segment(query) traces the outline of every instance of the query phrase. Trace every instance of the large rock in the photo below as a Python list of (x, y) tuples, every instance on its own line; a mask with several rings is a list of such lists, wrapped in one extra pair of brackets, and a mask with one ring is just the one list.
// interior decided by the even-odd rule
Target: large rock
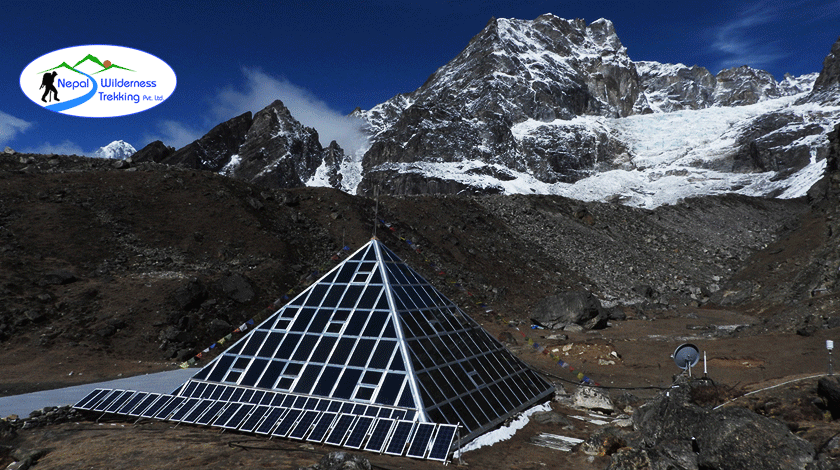
[(594, 387), (581, 385), (577, 389), (572, 398), (573, 405), (577, 407), (600, 412), (609, 413), (613, 412), (615, 408), (607, 392), (602, 389)]
[(176, 289), (173, 296), (176, 304), (181, 310), (190, 310), (198, 308), (208, 295), (208, 291), (205, 285), (197, 278), (191, 278), (188, 282)]
[(727, 407), (710, 412), (695, 428), (698, 451), (698, 465), (702, 468), (711, 468), (723, 470), (740, 470), (749, 468), (775, 470), (805, 469), (813, 460), (815, 449), (811, 443), (791, 433), (786, 425), (771, 418), (759, 415), (747, 409), (738, 407)]
[(840, 418), (840, 379), (836, 376), (829, 377), (823, 377), (818, 380), (817, 389), (818, 396), (822, 399), (826, 409), (830, 411), (834, 419)]
[(615, 455), (610, 469), (653, 468), (739, 470), (757, 468), (772, 470), (805, 469), (814, 459), (815, 450), (812, 444), (792, 434), (786, 425), (771, 418), (759, 415), (747, 409), (731, 406), (713, 410), (696, 405), (691, 400), (693, 385), (683, 379), (674, 387), (661, 393), (648, 403), (639, 408), (633, 417), (634, 428), (640, 435), (641, 446), (631, 451), (619, 452)]
[(600, 302), (592, 293), (584, 291), (571, 291), (562, 293), (545, 298), (536, 304), (531, 315), (531, 319), (535, 323), (548, 329), (560, 329), (570, 325), (579, 325), (591, 329), (605, 328), (608, 317), (608, 312), (602, 306)]
[(246, 303), (251, 301), (255, 298), (255, 293), (250, 281), (244, 275), (237, 273), (227, 273), (218, 282), (218, 286), (228, 297), (237, 302), (242, 303)]

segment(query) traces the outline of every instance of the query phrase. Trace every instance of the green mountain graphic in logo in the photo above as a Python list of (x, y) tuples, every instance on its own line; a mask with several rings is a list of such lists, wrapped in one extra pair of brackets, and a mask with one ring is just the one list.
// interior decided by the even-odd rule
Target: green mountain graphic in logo
[(116, 69), (135, 72), (134, 70), (114, 64), (109, 60), (102, 62), (96, 57), (90, 54), (89, 54), (77, 62), (72, 66), (64, 62), (55, 67), (47, 69), (38, 73), (43, 73), (60, 68), (66, 68), (77, 73), (83, 73), (75, 68), (88, 61), (100, 66), (101, 70), (91, 73), (95, 74), (101, 73), (107, 70)]

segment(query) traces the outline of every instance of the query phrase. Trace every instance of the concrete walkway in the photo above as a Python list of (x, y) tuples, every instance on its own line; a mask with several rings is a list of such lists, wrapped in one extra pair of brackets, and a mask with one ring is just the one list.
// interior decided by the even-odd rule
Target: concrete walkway
[(131, 377), (104, 382), (88, 384), (11, 396), (7, 397), (0, 397), (0, 419), (13, 414), (23, 418), (28, 417), (31, 412), (49, 406), (73, 405), (95, 388), (106, 388), (132, 390), (165, 393), (170, 393), (201, 369), (191, 368), (149, 374)]

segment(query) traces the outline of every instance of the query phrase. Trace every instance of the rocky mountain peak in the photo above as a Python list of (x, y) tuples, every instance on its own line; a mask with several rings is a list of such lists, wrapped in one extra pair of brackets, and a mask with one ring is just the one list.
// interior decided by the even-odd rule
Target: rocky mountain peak
[(840, 105), (840, 38), (833, 44), (830, 52), (826, 57), (823, 63), (823, 68), (816, 80), (813, 88), (811, 101), (818, 102), (827, 105)]
[(717, 82), (714, 95), (715, 103), (721, 106), (738, 106), (756, 103), (770, 97), (777, 97), (781, 95), (773, 75), (768, 72), (744, 65), (723, 70), (715, 77)]
[(138, 152), (141, 161), (147, 160), (222, 173), (232, 177), (258, 183), (277, 188), (301, 187), (315, 177), (320, 168), (326, 174), (323, 185), (332, 185), (337, 187), (341, 180), (337, 175), (337, 168), (344, 159), (344, 152), (335, 142), (325, 149), (321, 147), (316, 129), (303, 126), (280, 100), (276, 100), (252, 116), (250, 111), (216, 126), (203, 137), (172, 153), (168, 153), (162, 143), (155, 142)]

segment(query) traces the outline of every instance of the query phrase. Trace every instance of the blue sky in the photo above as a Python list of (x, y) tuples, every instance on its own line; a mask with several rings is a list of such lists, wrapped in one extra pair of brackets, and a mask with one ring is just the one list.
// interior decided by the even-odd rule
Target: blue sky
[[(770, 71), (779, 81), (786, 72), (795, 75), (821, 71), (823, 60), (840, 34), (840, 0), (744, 1), (688, 0), (680, 2), (494, 0), (478, 1), (355, 1), (329, 2), (320, 0), (256, 2), (124, 0), (91, 1), (12, 0), (4, 5), (3, 58), (0, 92), (0, 145), (28, 152), (89, 154), (99, 147), (121, 138), (139, 149), (158, 138), (176, 149), (203, 135), (215, 125), (248, 110), (256, 112), (275, 99), (281, 99), (302, 123), (318, 128), (323, 146), (334, 138), (348, 148), (353, 132), (343, 117), (358, 106), (366, 110), (400, 93), (414, 91), (437, 69), (457, 55), (492, 17), (531, 19), (548, 12), (564, 18), (583, 18), (589, 23), (601, 17), (611, 20), (631, 59), (705, 66), (714, 74), (724, 68), (746, 64)], [(18, 78), (29, 62), (53, 50), (84, 44), (111, 44), (143, 50), (166, 61), (177, 74), (178, 85), (173, 95), (162, 104), (138, 114), (112, 118), (82, 118), (50, 112), (31, 102), (20, 89)]]

